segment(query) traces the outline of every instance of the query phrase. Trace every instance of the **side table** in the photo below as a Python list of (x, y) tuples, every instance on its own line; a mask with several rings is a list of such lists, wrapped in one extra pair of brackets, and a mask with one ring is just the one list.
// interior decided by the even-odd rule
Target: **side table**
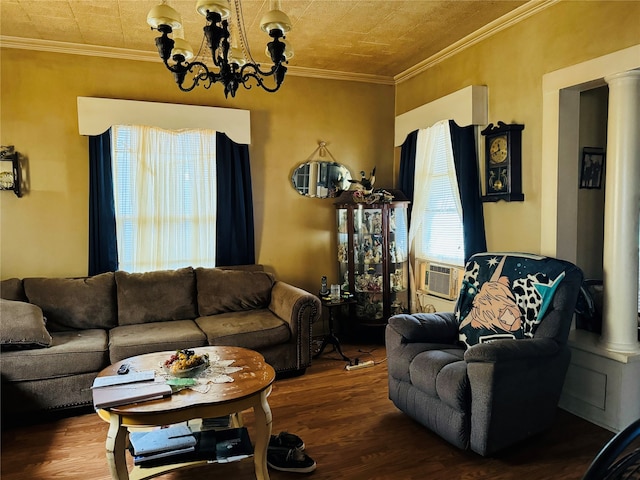
[(328, 320), (329, 333), (323, 337), (322, 343), (320, 348), (313, 358), (317, 358), (321, 355), (328, 344), (331, 344), (336, 352), (341, 356), (343, 360), (350, 362), (351, 361), (342, 351), (339, 339), (337, 337), (334, 332), (333, 323), (336, 309), (341, 308), (345, 305), (356, 303), (355, 297), (345, 298), (341, 298), (338, 301), (326, 300), (321, 297), (320, 298), (323, 308), (327, 308), (329, 313)]

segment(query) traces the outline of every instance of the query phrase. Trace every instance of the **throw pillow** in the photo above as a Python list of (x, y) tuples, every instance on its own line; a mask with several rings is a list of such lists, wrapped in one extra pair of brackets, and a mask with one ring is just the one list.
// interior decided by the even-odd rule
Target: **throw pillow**
[(0, 299), (0, 317), (2, 320), (0, 323), (0, 343), (3, 349), (36, 348), (49, 347), (52, 342), (52, 338), (45, 326), (45, 321), (41, 308), (35, 305), (23, 302), (3, 299)]
[(547, 312), (557, 288), (565, 275), (565, 263), (554, 259), (532, 255), (520, 254), (480, 254), (472, 257), (467, 264), (463, 281), (455, 312), (459, 322), (459, 340), (468, 346), (501, 339), (514, 339), (531, 338)]
[(65, 331), (91, 329), (108, 329), (117, 326), (114, 273), (110, 272), (89, 277), (75, 278), (25, 278), (23, 282), (28, 301), (41, 307), (47, 319), (47, 326), (50, 331)]
[(228, 312), (266, 308), (271, 300), (271, 292), (274, 282), (274, 277), (270, 273), (259, 271), (226, 270), (217, 268), (202, 268), (196, 268), (198, 312), (200, 316), (205, 316)]
[(28, 301), (25, 293), (22, 280), (18, 278), (11, 278), (0, 281), (0, 297), (4, 299), (10, 300), (27, 302)]

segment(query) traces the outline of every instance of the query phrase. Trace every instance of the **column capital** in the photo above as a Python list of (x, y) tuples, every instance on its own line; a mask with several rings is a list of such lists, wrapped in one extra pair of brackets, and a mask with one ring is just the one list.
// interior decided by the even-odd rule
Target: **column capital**
[(630, 71), (621, 72), (606, 76), (604, 79), (607, 84), (611, 84), (613, 82), (617, 80), (628, 79), (634, 79), (640, 82), (640, 70), (628, 70)]

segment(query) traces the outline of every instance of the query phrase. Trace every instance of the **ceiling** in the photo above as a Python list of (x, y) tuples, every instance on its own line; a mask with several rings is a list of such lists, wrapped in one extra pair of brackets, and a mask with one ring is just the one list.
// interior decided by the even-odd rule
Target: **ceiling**
[[(281, 7), (290, 17), (293, 27), (286, 37), (296, 53), (289, 63), (290, 73), (319, 70), (371, 78), (392, 79), (486, 26), (526, 4), (530, 5), (541, 1), (509, 0), (482, 1), (448, 0), (431, 1), (413, 0), (282, 0)], [(112, 57), (124, 53), (123, 49), (141, 57), (158, 58), (153, 39), (159, 35), (146, 24), (146, 14), (160, 0), (0, 0), (0, 40), (4, 46), (52, 50), (52, 44), (59, 50), (81, 53), (84, 48)], [(241, 4), (251, 54), (257, 62), (268, 62), (264, 49), (269, 38), (260, 28), (260, 19), (270, 9), (269, 0), (242, 0)], [(168, 0), (168, 4), (182, 14), (184, 29), (184, 37), (196, 51), (201, 43), (204, 18), (195, 11), (196, 0)]]

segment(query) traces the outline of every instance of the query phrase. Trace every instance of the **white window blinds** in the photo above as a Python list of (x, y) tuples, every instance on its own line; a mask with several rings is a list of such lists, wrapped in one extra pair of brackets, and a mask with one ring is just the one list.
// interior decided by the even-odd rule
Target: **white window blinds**
[(113, 126), (112, 131), (112, 156), (119, 269), (131, 272), (141, 272), (190, 266), (215, 266), (216, 236), (216, 193), (215, 132), (208, 130), (193, 130), (171, 131), (152, 127), (136, 126)]
[(414, 188), (414, 203), (410, 236), (415, 258), (429, 260), (458, 265), (464, 265), (464, 247), (462, 213), (456, 176), (448, 121), (442, 121), (427, 129), (423, 129), (418, 132)]

